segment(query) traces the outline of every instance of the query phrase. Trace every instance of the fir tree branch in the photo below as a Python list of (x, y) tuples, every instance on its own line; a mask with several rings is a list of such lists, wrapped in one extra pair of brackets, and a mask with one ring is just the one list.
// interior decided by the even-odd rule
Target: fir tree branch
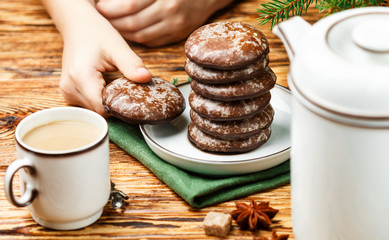
[[(271, 29), (279, 22), (289, 18), (289, 17), (297, 15), (301, 16), (306, 14), (308, 7), (312, 4), (313, 0), (273, 0), (261, 5), (263, 9), (257, 9), (257, 12), (260, 14), (258, 19), (261, 26), (271, 21)], [(354, 8), (372, 6), (383, 6), (389, 3), (385, 0), (315, 0), (315, 6), (319, 11), (321, 13), (325, 13), (324, 17), (325, 16), (341, 11)]]
[(271, 29), (279, 22), (289, 18), (290, 16), (299, 15), (305, 14), (313, 0), (274, 0), (265, 4), (261, 4), (263, 9), (256, 9), (260, 14), (259, 20), (261, 25), (263, 25), (270, 21), (271, 21)]

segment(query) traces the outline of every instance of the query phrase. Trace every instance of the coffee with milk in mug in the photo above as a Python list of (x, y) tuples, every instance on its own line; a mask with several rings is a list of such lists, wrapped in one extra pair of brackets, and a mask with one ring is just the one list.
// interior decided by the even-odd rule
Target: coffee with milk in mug
[(72, 121), (67, 120), (63, 121), (56, 121), (44, 124), (40, 126), (36, 127), (28, 132), (22, 137), (22, 141), (29, 146), (37, 149), (51, 151), (57, 151), (68, 150), (78, 148), (89, 144), (96, 140), (101, 134), (101, 130), (94, 126), (85, 122), (79, 121)]

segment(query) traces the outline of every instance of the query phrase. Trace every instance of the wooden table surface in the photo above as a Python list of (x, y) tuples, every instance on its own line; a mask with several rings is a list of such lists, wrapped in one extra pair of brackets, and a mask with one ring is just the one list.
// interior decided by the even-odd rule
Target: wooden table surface
[[(61, 72), (62, 39), (39, 0), (0, 0), (0, 154), (0, 239), (102, 239), (111, 238), (162, 239), (191, 239), (214, 238), (205, 235), (202, 225), (203, 219), (208, 212), (213, 211), (229, 213), (235, 208), (234, 200), (198, 210), (191, 207), (139, 162), (112, 143), (110, 145), (111, 163), (110, 167), (112, 179), (118, 188), (130, 196), (126, 209), (121, 211), (113, 210), (107, 203), (101, 218), (91, 226), (75, 231), (55, 231), (39, 226), (31, 217), (27, 209), (14, 207), (5, 199), (3, 182), (6, 168), (16, 157), (14, 134), (15, 127), (20, 120), (35, 111), (52, 107), (67, 105), (60, 92), (58, 84)], [(278, 84), (287, 86), (286, 75), (289, 69), (289, 61), (281, 41), (271, 33), (269, 25), (259, 26), (256, 10), (264, 0), (238, 1), (213, 16), (209, 21), (226, 20), (245, 22), (261, 29), (270, 41), (270, 66), (278, 77)], [(185, 56), (183, 50), (184, 41), (170, 46), (151, 49), (140, 46), (133, 46), (134, 50), (143, 60), (152, 73), (169, 81), (175, 78), (183, 81), (187, 77), (183, 67)], [(290, 184), (270, 191), (254, 194), (239, 200), (248, 202), (251, 198), (257, 201), (270, 201), (271, 206), (280, 210), (274, 219), (272, 229), (279, 233), (290, 234), (290, 239), (294, 239), (292, 230)], [(262, 230), (257, 232), (241, 231), (234, 221), (228, 239), (252, 239), (257, 236), (269, 236), (272, 232)], [(321, 17), (316, 10), (311, 9), (305, 19), (313, 23)], [(106, 74), (106, 79), (113, 79), (121, 75), (118, 73)]]

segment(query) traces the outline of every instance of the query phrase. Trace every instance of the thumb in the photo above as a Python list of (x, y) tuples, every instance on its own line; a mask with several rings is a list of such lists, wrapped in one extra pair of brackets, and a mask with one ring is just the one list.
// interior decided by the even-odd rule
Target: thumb
[(116, 48), (112, 52), (112, 60), (114, 64), (119, 70), (126, 78), (135, 82), (144, 83), (150, 81), (152, 77), (151, 73), (147, 70), (142, 61), (131, 49), (127, 44), (125, 50)]

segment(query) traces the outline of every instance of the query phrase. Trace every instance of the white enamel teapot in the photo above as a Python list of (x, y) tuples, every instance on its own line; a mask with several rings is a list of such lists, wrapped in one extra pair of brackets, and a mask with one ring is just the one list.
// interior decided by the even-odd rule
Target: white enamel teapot
[(281, 38), (287, 50), (291, 63), (288, 81), (293, 96), (291, 132), (291, 163), (292, 215), (294, 232), (296, 240), (376, 240), (389, 239), (389, 69), (389, 7), (369, 7), (344, 11), (322, 19), (312, 26), (299, 17), (292, 18), (277, 25), (274, 29), (274, 33)]

